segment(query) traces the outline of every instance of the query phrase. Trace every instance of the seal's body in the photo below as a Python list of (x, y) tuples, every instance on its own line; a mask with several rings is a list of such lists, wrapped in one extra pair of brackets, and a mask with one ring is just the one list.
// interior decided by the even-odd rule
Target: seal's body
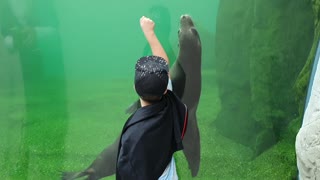
[[(198, 172), (200, 163), (200, 142), (199, 129), (198, 129), (196, 113), (200, 97), (201, 89), (201, 45), (200, 38), (196, 29), (190, 16), (184, 14), (180, 19), (179, 42), (180, 50), (178, 58), (170, 70), (170, 76), (172, 80), (173, 90), (176, 94), (189, 109), (189, 114), (188, 127), (183, 142), (184, 148), (184, 152), (191, 170), (192, 176), (196, 176)], [(104, 149), (93, 163), (85, 170), (81, 172), (62, 172), (62, 180), (70, 180), (85, 176), (87, 176), (87, 180), (96, 180), (114, 174), (116, 169), (116, 161), (119, 142), (119, 136), (113, 144)], [(133, 113), (136, 109), (140, 107), (140, 101), (136, 101), (125, 111), (128, 113)]]
[[(183, 141), (184, 149), (184, 153), (187, 159), (189, 166), (191, 170), (192, 176), (196, 176), (199, 170), (200, 162), (200, 138), (198, 126), (196, 113), (200, 98), (201, 90), (201, 52), (202, 50), (200, 38), (197, 30), (196, 29), (190, 16), (186, 15), (182, 15), (180, 20), (179, 41), (180, 50), (179, 55), (175, 63), (172, 68), (171, 74), (173, 86), (173, 91), (179, 92), (183, 92), (181, 98), (182, 102), (186, 104), (189, 110), (189, 116), (188, 127)], [(185, 78), (181, 78), (181, 71), (184, 71)], [(181, 86), (181, 81), (185, 81), (185, 85)], [(184, 88), (181, 90), (182, 86)]]

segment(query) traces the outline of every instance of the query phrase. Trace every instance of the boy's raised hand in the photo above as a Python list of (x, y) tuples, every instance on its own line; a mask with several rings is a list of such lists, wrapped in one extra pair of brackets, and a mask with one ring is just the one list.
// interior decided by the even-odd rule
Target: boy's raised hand
[(151, 19), (144, 16), (143, 15), (140, 19), (140, 25), (144, 34), (145, 35), (147, 39), (152, 35), (154, 34), (154, 30), (155, 24)]

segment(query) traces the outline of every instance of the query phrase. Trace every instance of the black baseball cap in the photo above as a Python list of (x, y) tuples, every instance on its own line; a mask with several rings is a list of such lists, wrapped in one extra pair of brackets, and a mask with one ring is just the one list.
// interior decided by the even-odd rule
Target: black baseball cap
[(148, 96), (148, 97), (152, 96), (161, 97), (164, 93), (167, 88), (168, 80), (169, 79), (168, 75), (169, 69), (167, 61), (161, 57), (157, 56), (145, 56), (140, 58), (137, 62), (135, 66), (135, 75), (134, 82), (136, 91), (139, 96), (143, 98), (144, 97)]

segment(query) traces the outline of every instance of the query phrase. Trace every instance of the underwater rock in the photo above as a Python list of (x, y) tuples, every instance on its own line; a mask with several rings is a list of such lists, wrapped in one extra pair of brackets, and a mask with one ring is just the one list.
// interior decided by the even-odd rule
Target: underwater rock
[(245, 1), (235, 1), (221, 0), (217, 18), (216, 33), (216, 60), (215, 65), (217, 73), (216, 79), (219, 90), (219, 96), (221, 104), (221, 109), (214, 123), (218, 130), (224, 135), (236, 141), (247, 145), (252, 144), (253, 139), (251, 138), (252, 134), (246, 131), (254, 131), (254, 122), (250, 115), (250, 98), (249, 70), (250, 72), (248, 51), (250, 43), (251, 25), (253, 9), (253, 0)]
[(288, 1), (284, 0), (258, 1), (252, 0), (246, 1), (242, 0), (233, 2), (225, 0), (221, 0), (219, 9), (217, 23), (216, 45), (217, 63), (217, 81), (219, 89), (219, 95), (221, 103), (221, 109), (214, 123), (220, 133), (232, 139), (237, 142), (252, 148), (257, 156), (263, 152), (277, 142), (278, 142), (291, 120), (297, 118), (299, 104), (296, 100), (293, 85), (305, 63), (311, 48), (313, 33), (313, 19), (312, 8), (310, 2), (296, 0)]

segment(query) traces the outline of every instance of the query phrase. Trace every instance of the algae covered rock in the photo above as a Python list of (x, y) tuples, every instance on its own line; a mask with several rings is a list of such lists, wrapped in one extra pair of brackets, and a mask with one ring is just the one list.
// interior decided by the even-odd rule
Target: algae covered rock
[[(255, 130), (255, 124), (251, 116), (251, 104), (250, 81), (250, 73), (249, 53), (252, 28), (251, 29), (252, 21), (253, 7), (254, 1), (252, 0), (245, 1), (243, 0), (235, 1), (221, 0), (217, 18), (216, 39), (216, 60), (215, 65), (217, 73), (217, 77), (216, 77), (219, 89), (219, 94), (221, 105), (221, 110), (218, 115), (215, 124), (223, 135), (247, 145), (252, 144), (253, 139), (251, 138), (252, 134)], [(251, 133), (245, 132), (250, 131)]]
[(299, 104), (295, 98), (294, 84), (306, 62), (312, 43), (314, 30), (312, 8), (311, 3), (307, 1), (294, 0), (290, 1), (286, 0), (277, 0), (265, 1), (261, 0), (233, 1), (221, 0), (218, 14), (216, 39), (217, 79), (221, 104), (221, 110), (215, 121), (216, 128), (224, 135), (244, 145), (251, 147), (256, 155), (258, 155), (277, 142), (278, 142), (290, 122), (299, 116), (298, 110)]

